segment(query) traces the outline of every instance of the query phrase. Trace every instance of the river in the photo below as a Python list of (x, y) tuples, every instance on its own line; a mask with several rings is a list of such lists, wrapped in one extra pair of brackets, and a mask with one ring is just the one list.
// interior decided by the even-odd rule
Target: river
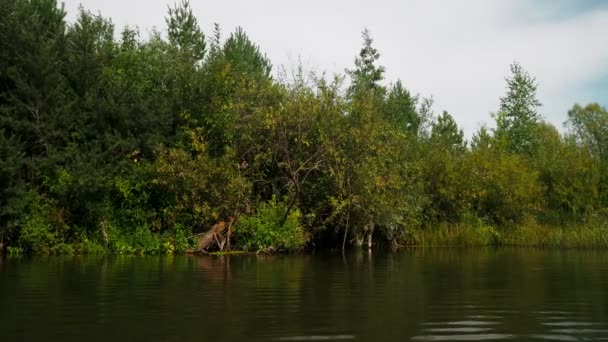
[(0, 259), (0, 340), (5, 341), (105, 341), (180, 341), (425, 341), (530, 340), (581, 341), (608, 340), (608, 251), (508, 249), (417, 249), (395, 252), (365, 251), (268, 256), (189, 256), (25, 257)]

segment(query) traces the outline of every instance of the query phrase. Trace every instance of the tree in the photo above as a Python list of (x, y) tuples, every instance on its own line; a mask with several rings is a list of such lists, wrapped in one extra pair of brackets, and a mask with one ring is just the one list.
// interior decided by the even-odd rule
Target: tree
[(495, 135), (499, 142), (510, 152), (528, 155), (533, 155), (538, 144), (534, 135), (535, 126), (541, 118), (538, 109), (541, 105), (536, 95), (537, 85), (536, 80), (516, 62), (511, 65), (511, 77), (506, 78), (507, 86), (507, 92), (505, 96), (500, 98), (500, 107), (496, 117), (496, 122), (497, 126)]
[(16, 219), (20, 217), (25, 210), (24, 201), (27, 188), (23, 187), (21, 174), (26, 162), (25, 155), (22, 147), (16, 136), (7, 136), (6, 131), (0, 128), (0, 253), (2, 253), (4, 245), (14, 242), (14, 239), (17, 235), (16, 228), (18, 228), (19, 223)]
[(247, 35), (241, 27), (237, 27), (236, 31), (231, 34), (224, 44), (222, 53), (223, 57), (235, 74), (245, 76), (255, 80), (264, 79), (270, 79), (271, 75), (272, 65), (269, 59), (261, 52), (259, 47), (251, 41)]
[[(347, 72), (351, 78), (351, 85), (347, 93), (348, 105), (348, 113), (346, 117), (345, 138), (342, 147), (340, 169), (339, 174), (342, 179), (339, 192), (341, 196), (336, 206), (346, 214), (344, 236), (344, 242), (348, 234), (352, 235), (356, 243), (361, 246), (366, 238), (368, 247), (372, 246), (374, 233), (378, 232), (391, 241), (396, 243), (407, 229), (416, 224), (422, 205), (420, 184), (416, 181), (417, 167), (412, 161), (412, 155), (406, 147), (417, 138), (407, 131), (407, 127), (395, 125), (390, 118), (402, 121), (411, 113), (398, 112), (412, 110), (412, 103), (407, 103), (406, 92), (398, 87), (393, 94), (393, 113), (386, 112), (386, 89), (379, 82), (383, 79), (384, 67), (377, 65), (379, 53), (373, 46), (369, 31), (365, 30), (363, 34), (363, 46), (355, 62), (355, 69)], [(353, 229), (349, 232), (350, 225)]]
[(355, 88), (360, 87), (374, 89), (380, 87), (379, 82), (384, 79), (385, 68), (382, 66), (377, 66), (376, 64), (380, 56), (379, 52), (372, 46), (373, 40), (368, 29), (366, 29), (362, 32), (363, 46), (358, 56), (355, 60), (355, 70), (347, 70), (347, 74), (351, 77), (352, 81), (350, 92), (354, 91)]
[(205, 36), (199, 26), (198, 22), (191, 9), (189, 0), (182, 0), (177, 4), (173, 8), (169, 7), (169, 15), (165, 18), (168, 28), (168, 34), (169, 42), (183, 53), (197, 62), (203, 60), (206, 50)]
[(487, 127), (483, 126), (472, 136), (471, 142), (471, 147), (473, 150), (480, 149), (487, 149), (493, 146), (494, 140), (493, 136), (491, 136)]
[(467, 195), (470, 199), (470, 208), (477, 216), (495, 225), (515, 225), (520, 224), (526, 219), (535, 217), (544, 207), (543, 187), (538, 178), (540, 174), (528, 165), (527, 159), (521, 156), (490, 149), (478, 149), (467, 155), (465, 176), (468, 181), (467, 190)]
[(601, 209), (600, 194), (602, 184), (599, 166), (593, 155), (586, 147), (577, 145), (575, 137), (571, 136), (562, 137), (554, 126), (546, 123), (540, 123), (537, 128), (540, 145), (537, 157), (531, 161), (532, 166), (537, 170), (544, 189), (544, 197), (547, 202), (547, 210), (543, 211), (539, 216), (542, 221), (554, 224), (560, 224), (571, 221), (577, 221), (591, 217)]
[[(111, 63), (114, 52), (116, 46), (114, 42), (114, 27), (110, 20), (104, 18), (99, 15), (95, 15), (87, 11), (80, 7), (80, 12), (78, 18), (74, 24), (69, 27), (66, 34), (67, 46), (66, 53), (69, 59), (69, 66), (66, 70), (71, 86), (81, 98), (89, 96), (93, 93), (93, 88), (99, 84), (98, 82), (104, 67), (106, 67)], [(89, 107), (93, 99), (85, 99)]]
[(163, 198), (161, 211), (163, 215), (164, 225), (166, 229), (175, 229), (182, 227), (196, 231), (206, 231), (212, 224), (222, 221), (230, 221), (237, 217), (245, 211), (250, 199), (251, 183), (241, 173), (243, 166), (236, 162), (233, 155), (228, 154), (220, 158), (213, 158), (209, 156), (202, 129), (184, 129), (189, 141), (188, 145), (181, 148), (160, 148), (158, 152), (158, 158), (154, 164), (155, 172), (155, 177), (152, 182), (156, 188), (158, 196)]
[(422, 158), (423, 166), (423, 176), (426, 193), (430, 199), (428, 206), (425, 211), (426, 216), (430, 222), (436, 223), (445, 222), (456, 223), (468, 208), (468, 183), (465, 175), (466, 165), (463, 161), (463, 154), (466, 150), (466, 143), (463, 138), (463, 134), (450, 114), (444, 111), (431, 126), (431, 134), (430, 139), (424, 147), (424, 154)]
[(583, 108), (577, 104), (568, 113), (568, 119), (567, 124), (571, 129), (578, 144), (587, 150), (595, 158), (594, 169), (598, 170), (599, 176), (599, 184), (598, 189), (602, 204), (604, 208), (608, 208), (608, 111), (603, 107), (596, 103), (592, 103)]
[(251, 41), (243, 30), (239, 27), (220, 47), (219, 27), (216, 26), (216, 36), (211, 48), (211, 52), (202, 69), (201, 90), (202, 94), (199, 99), (201, 105), (200, 116), (193, 116), (194, 120), (205, 127), (211, 154), (220, 155), (224, 153), (227, 147), (231, 146), (241, 153), (243, 160), (253, 161), (253, 151), (254, 141), (264, 138), (255, 132), (254, 126), (261, 123), (256, 114), (278, 104), (279, 98), (283, 94), (278, 86), (273, 82), (270, 74), (272, 66), (267, 57), (261, 52), (259, 47)]
[(453, 117), (445, 110), (442, 115), (438, 117), (436, 122), (432, 124), (431, 135), (431, 141), (451, 151), (456, 151), (463, 152), (466, 148), (466, 143), (464, 140), (464, 135), (463, 131), (459, 129)]
[(316, 88), (307, 85), (303, 75), (299, 73), (293, 83), (286, 86), (286, 94), (283, 98), (282, 105), (275, 111), (269, 113), (266, 118), (270, 143), (270, 149), (279, 171), (278, 177), (286, 190), (289, 201), (285, 219), (296, 204), (308, 206), (313, 205), (307, 197), (316, 195), (313, 182), (321, 177), (328, 167), (328, 155), (340, 142), (332, 131), (335, 127), (335, 121), (340, 120), (342, 105), (336, 102), (336, 84), (327, 85), (326, 81), (320, 81), (316, 84)]
[(591, 153), (604, 160), (608, 160), (608, 110), (595, 102), (583, 107), (577, 104), (568, 112), (568, 120), (565, 124), (569, 127), (579, 143), (583, 146), (589, 149)]
[[(294, 79), (274, 76), (271, 61), (240, 26), (223, 41), (217, 24), (209, 48), (188, 1), (184, 0), (169, 8), (167, 36), (155, 31), (142, 41), (137, 30), (125, 28), (118, 38), (110, 20), (82, 9), (72, 25), (64, 21), (65, 13), (55, 0), (0, 0), (0, 233), (0, 250), (7, 246), (38, 253), (81, 252), (130, 252), (169, 253), (189, 249), (188, 235), (204, 230), (203, 246), (209, 246), (217, 234), (223, 234), (217, 244), (221, 249), (234, 224), (235, 242), (243, 248), (271, 250), (304, 246), (373, 245), (374, 239), (395, 244), (417, 240), (417, 230), (443, 226), (526, 226), (530, 223), (557, 224), (604, 221), (608, 214), (608, 112), (600, 104), (575, 105), (569, 113), (569, 134), (562, 136), (554, 127), (539, 120), (536, 81), (515, 62), (496, 116), (497, 128), (493, 131), (482, 126), (472, 139), (470, 151), (454, 118), (447, 111), (435, 116), (432, 99), (412, 95), (400, 81), (384, 86), (385, 71), (368, 30), (362, 32), (362, 46), (354, 60), (354, 68), (330, 80), (299, 69)], [(344, 78), (350, 77), (350, 85), (343, 87)]]
[[(2, 79), (3, 88), (0, 98), (4, 104), (1, 109), (1, 126), (7, 128), (10, 135), (15, 134), (24, 140), (27, 156), (34, 160), (43, 157), (48, 157), (57, 143), (65, 138), (62, 129), (71, 124), (69, 118), (72, 93), (62, 72), (64, 60), (65, 42), (64, 36), (65, 26), (63, 9), (58, 7), (56, 1), (48, 0), (38, 0), (34, 1), (7, 1), (2, 4), (3, 11), (7, 10), (7, 25), (2, 25), (0, 35), (2, 43)], [(30, 179), (34, 176), (30, 172)]]
[(417, 111), (416, 106), (418, 102), (418, 97), (411, 95), (407, 89), (402, 85), (401, 81), (397, 81), (389, 90), (383, 112), (386, 119), (401, 131), (408, 132), (414, 135), (418, 135), (422, 119)]

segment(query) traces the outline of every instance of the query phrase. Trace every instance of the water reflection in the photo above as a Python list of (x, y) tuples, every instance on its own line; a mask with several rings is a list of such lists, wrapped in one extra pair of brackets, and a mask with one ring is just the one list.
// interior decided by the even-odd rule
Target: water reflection
[(0, 261), (0, 328), (6, 341), (175, 341), (304, 341), (327, 340), (379, 341), (538, 340), (596, 340), (608, 338), (608, 253), (583, 251), (489, 250), (442, 249), (438, 250), (415, 250), (392, 253), (358, 251), (351, 253), (271, 256), (175, 257), (107, 257), (11, 258)]
[(434, 335), (416, 336), (411, 339), (417, 341), (474, 341), (497, 340), (513, 339), (516, 336), (509, 334), (463, 334), (461, 335)]
[(332, 336), (303, 336), (285, 337), (281, 337), (276, 339), (276, 340), (283, 341), (316, 341), (339, 340), (350, 340), (355, 339), (355, 336), (351, 335), (334, 335)]

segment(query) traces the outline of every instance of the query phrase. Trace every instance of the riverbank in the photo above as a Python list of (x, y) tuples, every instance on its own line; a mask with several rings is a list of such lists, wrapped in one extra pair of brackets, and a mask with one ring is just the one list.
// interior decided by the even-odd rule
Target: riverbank
[[(560, 249), (577, 248), (585, 249), (608, 248), (608, 224), (599, 222), (591, 224), (578, 224), (566, 225), (558, 227), (533, 223), (511, 227), (499, 228), (487, 225), (466, 225), (462, 224), (448, 225), (441, 225), (435, 228), (417, 229), (411, 231), (406, 239), (396, 245), (403, 247), (431, 248), (436, 247), (522, 247)], [(314, 250), (310, 248), (243, 250), (241, 249), (200, 251), (196, 249), (197, 241), (188, 242), (166, 235), (159, 236), (149, 236), (145, 243), (131, 239), (123, 239), (119, 245), (115, 243), (110, 245), (84, 238), (80, 241), (72, 243), (62, 243), (40, 252), (30, 254), (49, 255), (96, 255), (105, 254), (128, 255), (160, 255), (183, 254), (226, 255), (251, 254), (261, 253), (268, 254), (285, 253)], [(26, 254), (23, 248), (10, 246), (3, 253), (10, 255), (19, 255)], [(378, 241), (375, 247), (390, 246), (390, 242)], [(335, 246), (322, 249), (339, 249), (341, 246)]]
[[(607, 247), (605, 231), (588, 222), (608, 221), (608, 132), (608, 109), (598, 103), (574, 104), (568, 112), (564, 131), (540, 116), (536, 79), (516, 60), (510, 66), (504, 94), (494, 94), (498, 100), (493, 121), (466, 135), (448, 108), (435, 108), (432, 98), (412, 91), (417, 85), (403, 83), (390, 75), (382, 64), (371, 32), (363, 30), (360, 50), (352, 50), (354, 61), (345, 73), (332, 75), (294, 65), (293, 72), (274, 67), (260, 46), (240, 28), (223, 36), (219, 25), (211, 32), (203, 32), (187, 0), (175, 4), (161, 22), (169, 23), (168, 30), (141, 38), (135, 30), (115, 31), (111, 19), (83, 9), (68, 16), (55, 0), (4, 0), (0, 2), (0, 45), (0, 144), (0, 254), (181, 254), (190, 251), (244, 250), (259, 253), (354, 248), (364, 245), (379, 249), (389, 245), (447, 246), (512, 245), (552, 247)], [(565, 222), (577, 222), (582, 228), (553, 228)], [(488, 100), (473, 96), (466, 101), (484, 103)]]

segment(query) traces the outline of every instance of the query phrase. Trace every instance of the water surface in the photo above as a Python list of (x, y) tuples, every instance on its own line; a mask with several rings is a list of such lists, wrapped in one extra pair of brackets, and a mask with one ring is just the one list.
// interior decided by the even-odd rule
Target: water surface
[(209, 257), (187, 256), (161, 257), (50, 257), (0, 259), (0, 328), (2, 341), (181, 341), (500, 341), (585, 341), (608, 340), (608, 252), (470, 249), (428, 249), (392, 253), (366, 252), (281, 256), (237, 256)]

